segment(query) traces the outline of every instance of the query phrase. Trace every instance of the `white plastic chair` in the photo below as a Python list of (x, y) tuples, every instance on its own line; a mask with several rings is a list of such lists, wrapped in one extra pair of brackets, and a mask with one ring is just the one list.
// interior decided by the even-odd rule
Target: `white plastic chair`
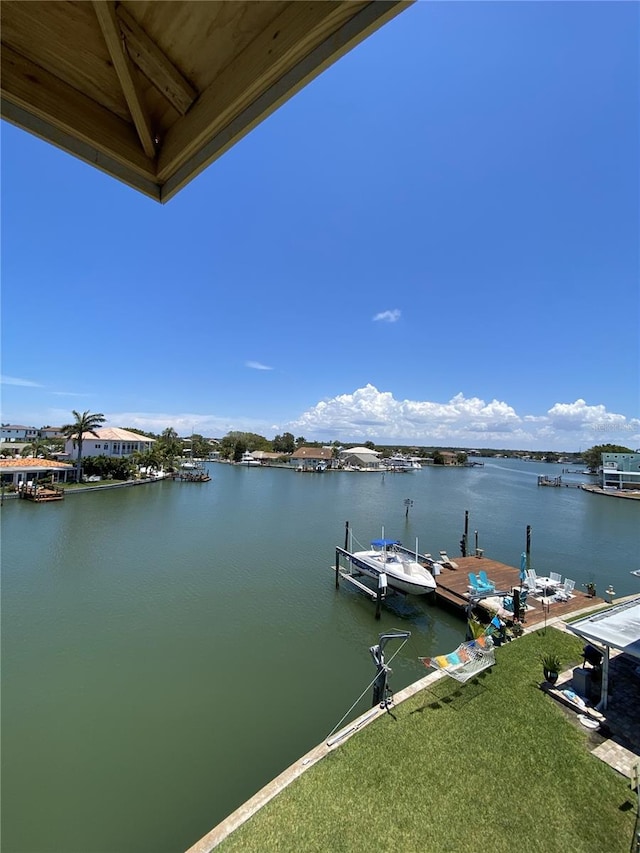
[(527, 570), (525, 579), (524, 584), (531, 593), (532, 595), (536, 593), (537, 585), (537, 578), (535, 570)]
[(551, 571), (549, 575), (550, 580), (559, 585), (562, 585), (562, 575), (559, 573)]
[(555, 596), (554, 595), (554, 600), (559, 601), (566, 601), (570, 598), (573, 591), (575, 587), (575, 581), (567, 578), (565, 580), (563, 588), (558, 590)]

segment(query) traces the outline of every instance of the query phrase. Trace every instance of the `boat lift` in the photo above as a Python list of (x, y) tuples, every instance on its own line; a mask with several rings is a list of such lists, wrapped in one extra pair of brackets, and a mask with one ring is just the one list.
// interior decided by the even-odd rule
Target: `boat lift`
[(387, 580), (387, 576), (385, 572), (381, 572), (378, 577), (378, 584), (376, 590), (356, 578), (352, 573), (342, 568), (340, 564), (340, 557), (341, 555), (353, 562), (357, 563), (349, 552), (339, 547), (336, 547), (335, 572), (335, 581), (336, 589), (339, 589), (339, 579), (341, 578), (352, 585), (361, 592), (376, 601), (376, 611), (375, 616), (376, 620), (380, 620), (382, 601), (386, 598), (388, 585)]
[(386, 710), (390, 713), (389, 707), (393, 702), (393, 695), (388, 685), (388, 675), (391, 671), (385, 662), (384, 653), (384, 647), (389, 640), (396, 639), (402, 639), (406, 641), (411, 636), (411, 632), (407, 631), (396, 631), (379, 635), (379, 644), (371, 646), (369, 650), (377, 668), (377, 675), (373, 684), (373, 690), (372, 707), (378, 706)]

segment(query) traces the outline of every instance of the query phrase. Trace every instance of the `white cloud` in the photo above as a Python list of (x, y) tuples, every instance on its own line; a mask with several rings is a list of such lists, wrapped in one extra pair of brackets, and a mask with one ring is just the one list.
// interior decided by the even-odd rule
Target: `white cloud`
[(244, 363), (246, 367), (258, 370), (267, 371), (272, 370), (273, 368), (256, 361), (248, 361)]
[(495, 400), (488, 402), (476, 397), (467, 398), (461, 392), (447, 402), (396, 400), (390, 392), (382, 392), (369, 384), (349, 394), (344, 394), (318, 403), (286, 427), (309, 438), (352, 441), (373, 440), (378, 442), (469, 447), (492, 447), (522, 449), (574, 450), (600, 443), (620, 443), (633, 448), (640, 444), (640, 421), (606, 411), (605, 406), (588, 406), (581, 399), (572, 404), (556, 403), (543, 415), (518, 413), (507, 402)]
[(377, 314), (373, 317), (373, 321), (382, 321), (391, 323), (395, 323), (401, 318), (401, 312), (398, 308), (393, 310), (388, 310), (381, 312)]
[(221, 437), (231, 431), (242, 431), (253, 432), (270, 437), (280, 430), (269, 422), (242, 415), (236, 416), (221, 415), (202, 413), (154, 413), (123, 411), (106, 413), (108, 426), (129, 427), (151, 432), (160, 433), (168, 427), (172, 427), (180, 436), (188, 436), (194, 433), (217, 438)]
[[(277, 423), (242, 414), (190, 412), (160, 412), (118, 411), (104, 412), (109, 426), (129, 427), (159, 433), (171, 426), (182, 436), (198, 433), (210, 437), (221, 437), (233, 430), (259, 433), (269, 438), (286, 431), (315, 440), (339, 440), (345, 443), (362, 443), (368, 440), (383, 444), (421, 445), (540, 450), (575, 451), (598, 444), (613, 443), (635, 449), (640, 447), (640, 420), (607, 411), (604, 405), (589, 405), (581, 398), (572, 403), (556, 402), (543, 414), (519, 412), (507, 402), (495, 399), (488, 401), (458, 393), (446, 402), (423, 400), (397, 400), (390, 391), (380, 391), (370, 383), (354, 391), (318, 402), (293, 421)], [(35, 412), (22, 411), (19, 423), (59, 425), (70, 421), (70, 411), (60, 408)]]
[(601, 430), (605, 425), (613, 430), (626, 424), (627, 420), (624, 415), (608, 413), (603, 405), (589, 406), (581, 398), (569, 404), (557, 403), (547, 412), (550, 421), (556, 429), (574, 429), (576, 425), (595, 427)]
[(37, 388), (44, 387), (39, 383), (29, 380), (2, 375), (0, 378), (0, 384), (13, 386), (28, 387), (35, 387)]

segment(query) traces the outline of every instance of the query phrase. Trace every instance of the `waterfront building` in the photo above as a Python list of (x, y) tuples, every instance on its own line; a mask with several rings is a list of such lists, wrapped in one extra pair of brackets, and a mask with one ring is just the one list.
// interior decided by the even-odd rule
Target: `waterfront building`
[(601, 477), (601, 484), (603, 489), (631, 489), (636, 490), (640, 488), (640, 453), (618, 453), (606, 452), (601, 454), (602, 463), (600, 471)]
[[(83, 433), (83, 456), (103, 456), (121, 458), (130, 456), (136, 452), (149, 452), (155, 443), (155, 439), (127, 430), (118, 428), (99, 428), (92, 432)], [(65, 446), (65, 453), (73, 455), (76, 444), (73, 439), (67, 439)]]
[(332, 449), (323, 447), (319, 448), (315, 447), (304, 446), (297, 449), (290, 457), (290, 463), (303, 470), (316, 470), (318, 465), (330, 466), (332, 459)]
[(75, 469), (73, 465), (59, 461), (36, 458), (14, 458), (10, 459), (0, 459), (0, 481), (3, 486), (14, 486), (18, 488), (21, 483), (26, 484), (46, 476), (50, 476), (52, 482), (66, 482), (68, 475), (74, 473)]
[(372, 469), (376, 470), (382, 467), (379, 459), (380, 453), (367, 447), (362, 446), (360, 447), (354, 447), (341, 450), (339, 454), (340, 463), (345, 466), (364, 469)]

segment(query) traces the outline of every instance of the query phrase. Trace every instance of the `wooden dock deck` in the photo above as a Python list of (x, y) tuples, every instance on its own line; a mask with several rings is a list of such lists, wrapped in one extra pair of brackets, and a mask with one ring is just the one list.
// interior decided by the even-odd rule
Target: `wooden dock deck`
[(39, 503), (44, 502), (59, 501), (64, 499), (64, 490), (60, 487), (50, 485), (46, 486), (38, 485), (32, 485), (19, 490), (18, 494), (20, 498)]
[[(457, 569), (443, 568), (441, 573), (436, 577), (437, 586), (436, 597), (438, 604), (454, 610), (466, 619), (466, 610), (469, 604), (468, 589), (469, 582), (468, 573), (484, 570), (491, 581), (495, 584), (496, 590), (511, 592), (512, 588), (520, 586), (520, 573), (518, 569), (484, 557), (455, 557), (451, 559), (458, 565)], [(604, 599), (590, 596), (576, 587), (570, 599), (565, 602), (550, 602), (546, 615), (543, 601), (528, 596), (527, 604), (531, 609), (527, 609), (524, 624), (529, 626), (544, 622), (546, 618), (567, 616), (583, 609), (591, 604), (595, 606), (605, 603)], [(483, 608), (481, 602), (475, 606), (490, 612), (487, 608)]]

